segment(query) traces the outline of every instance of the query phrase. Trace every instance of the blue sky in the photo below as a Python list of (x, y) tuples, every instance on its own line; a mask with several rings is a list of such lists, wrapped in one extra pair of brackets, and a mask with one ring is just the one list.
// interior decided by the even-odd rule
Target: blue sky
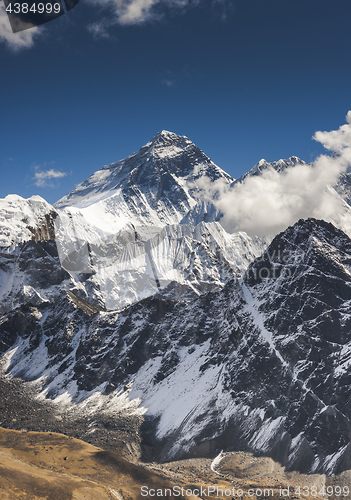
[(262, 158), (272, 161), (295, 155), (309, 162), (321, 152), (321, 146), (310, 139), (316, 130), (336, 129), (345, 122), (345, 115), (351, 107), (351, 3), (347, 0), (278, 0), (82, 0), (70, 13), (38, 29), (11, 35), (7, 31), (6, 18), (0, 16), (0, 54), (2, 106), (0, 116), (0, 165), (1, 171), (0, 198), (12, 192), (26, 197), (37, 193), (53, 203), (102, 166), (122, 158), (138, 149), (160, 130), (165, 129), (189, 137), (215, 162), (234, 177), (243, 174)]

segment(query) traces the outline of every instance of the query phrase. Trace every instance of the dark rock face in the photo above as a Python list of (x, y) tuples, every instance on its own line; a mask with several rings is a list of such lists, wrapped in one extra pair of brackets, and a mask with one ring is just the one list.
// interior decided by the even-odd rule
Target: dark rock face
[[(121, 391), (133, 398), (139, 397), (149, 409), (144, 421), (148, 457), (162, 460), (213, 453), (218, 449), (233, 450), (243, 449), (270, 456), (293, 470), (338, 473), (350, 465), (351, 412), (349, 403), (351, 390), (351, 317), (349, 309), (351, 298), (351, 239), (327, 222), (310, 219), (297, 223), (276, 237), (261, 257), (253, 262), (241, 280), (234, 275), (224, 287), (187, 300), (171, 300), (161, 292), (118, 312), (90, 311), (89, 316), (67, 294), (63, 285), (67, 276), (59, 274), (58, 260), (50, 243), (32, 242), (22, 248), (23, 256), (16, 261), (31, 281), (33, 288), (51, 286), (52, 294), (47, 300), (27, 303), (3, 313), (0, 322), (1, 348), (3, 353), (16, 344), (17, 348), (8, 362), (8, 371), (27, 380), (36, 380), (43, 375), (48, 397), (53, 398), (68, 391), (76, 401), (83, 401), (98, 389), (108, 399)], [(178, 416), (167, 419), (168, 397), (179, 400)], [(150, 445), (153, 439), (159, 443), (153, 456)], [(45, 259), (51, 262), (51, 277)], [(159, 402), (158, 412), (153, 402), (156, 397)]]
[(28, 229), (32, 232), (33, 236), (33, 240), (36, 242), (43, 241), (55, 241), (55, 235), (54, 222), (57, 216), (57, 211), (52, 211), (49, 213), (45, 214), (41, 224), (34, 228), (28, 225)]
[(69, 275), (61, 266), (59, 261), (55, 241), (35, 241), (33, 240), (20, 244), (17, 248), (16, 254), (10, 255), (0, 252), (0, 269), (3, 273), (3, 279), (12, 284), (10, 286), (2, 284), (7, 292), (3, 297), (0, 306), (0, 313), (9, 311), (22, 304), (29, 304), (35, 306), (45, 301), (46, 293), (50, 298), (56, 286), (60, 286), (65, 280), (69, 279)]
[[(319, 456), (333, 455), (350, 442), (350, 411), (348, 404), (350, 389), (349, 368), (350, 318), (348, 312), (351, 293), (350, 257), (351, 253), (350, 238), (327, 222), (311, 219), (299, 222), (274, 239), (263, 257), (251, 265), (246, 274), (246, 283), (251, 286), (254, 297), (261, 304), (259, 309), (264, 315), (266, 328), (273, 333), (274, 343), (287, 365), (285, 372), (287, 379), (286, 398), (280, 409), (288, 416), (285, 426), (293, 438), (302, 433), (301, 448), (311, 447)], [(292, 454), (287, 462), (291, 468), (297, 467), (301, 456)], [(264, 267), (269, 278), (260, 280), (258, 271)], [(278, 278), (272, 279), (274, 270)]]

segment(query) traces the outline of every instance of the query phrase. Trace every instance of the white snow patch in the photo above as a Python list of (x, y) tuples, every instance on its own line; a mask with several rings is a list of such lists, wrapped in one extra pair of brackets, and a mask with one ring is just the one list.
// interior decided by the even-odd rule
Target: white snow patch
[(339, 451), (333, 454), (329, 455), (324, 459), (323, 464), (328, 475), (333, 473), (337, 465), (340, 458), (344, 453), (348, 447), (350, 445), (348, 444), (343, 447), (339, 449)]
[(216, 471), (216, 468), (220, 463), (223, 457), (223, 450), (221, 450), (221, 451), (215, 458), (212, 462), (210, 467), (212, 472), (216, 473), (216, 474), (220, 475), (220, 473)]
[(257, 450), (263, 451), (263, 452), (268, 450), (271, 439), (275, 436), (281, 425), (285, 419), (285, 418), (281, 416), (275, 419), (270, 418), (265, 421), (260, 428), (254, 435), (250, 441), (250, 445), (251, 445)]
[(272, 333), (265, 328), (264, 323), (264, 318), (258, 310), (259, 305), (258, 301), (254, 299), (250, 291), (242, 280), (242, 287), (244, 295), (246, 302), (246, 307), (252, 318), (254, 323), (258, 328), (262, 339), (269, 344), (270, 348), (275, 354), (284, 366), (288, 368), (289, 366), (275, 346)]

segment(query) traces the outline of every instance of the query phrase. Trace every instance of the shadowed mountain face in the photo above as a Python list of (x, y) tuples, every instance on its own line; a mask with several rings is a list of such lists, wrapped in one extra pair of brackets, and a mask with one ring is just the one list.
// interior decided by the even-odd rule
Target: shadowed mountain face
[[(135, 454), (162, 461), (193, 456), (211, 456), (221, 450), (244, 450), (271, 457), (292, 469), (308, 472), (334, 473), (351, 468), (349, 395), (351, 356), (350, 311), (351, 291), (351, 240), (331, 224), (315, 219), (301, 220), (274, 238), (271, 244), (244, 234), (228, 235), (217, 221), (206, 221), (208, 206), (182, 185), (184, 178), (195, 180), (204, 175), (231, 180), (186, 138), (162, 132), (137, 153), (100, 171), (58, 203), (64, 210), (40, 204), (40, 214), (31, 218), (41, 228), (42, 210), (52, 215), (44, 218), (46, 231), (26, 231), (26, 223), (13, 216), (11, 240), (18, 243), (2, 247), (0, 258), (2, 309), (0, 329), (3, 371), (31, 382), (31, 389), (54, 401), (59, 416), (84, 423), (84, 438), (100, 430), (102, 423), (115, 429), (129, 420), (134, 429), (131, 441)], [(87, 235), (92, 238), (87, 246), (92, 272), (84, 274), (61, 268), (55, 223), (65, 217), (74, 221), (81, 240)], [(126, 206), (126, 230), (112, 233), (107, 241), (98, 214), (110, 214), (117, 184), (122, 193), (116, 206), (120, 211)], [(158, 211), (157, 199), (163, 201), (163, 213), (171, 217), (172, 196), (181, 186), (190, 209), (186, 212), (179, 199), (176, 208), (178, 223), (167, 224)], [(161, 270), (166, 278), (153, 288), (146, 287), (142, 257), (150, 254), (153, 265), (149, 277)], [(138, 229), (132, 209), (133, 197), (148, 206)], [(120, 297), (122, 293), (134, 299), (108, 312), (107, 301), (115, 294)], [(105, 274), (96, 264), (98, 257), (114, 264)], [(6, 205), (7, 213), (19, 213), (18, 207)], [(10, 202), (28, 207), (28, 203), (17, 198)], [(162, 228), (152, 232), (156, 218)], [(143, 436), (142, 446), (133, 434)], [(134, 266), (125, 267), (128, 258)]]
[[(349, 406), (350, 383), (349, 372), (351, 357), (349, 306), (351, 295), (351, 284), (350, 263), (351, 251), (350, 240), (345, 234), (326, 222), (310, 219), (296, 224), (274, 239), (262, 258), (252, 264), (247, 271), (245, 280), (264, 319), (264, 325), (268, 332), (272, 332), (272, 340), (284, 363), (284, 376), (289, 382), (281, 393), (280, 400), (286, 416), (284, 426), (304, 451), (299, 459), (297, 450), (290, 454), (291, 465), (296, 465), (293, 460), (306, 460), (311, 448), (321, 457), (326, 454), (328, 458), (320, 459), (320, 467), (328, 469), (327, 462), (338, 462), (339, 467), (349, 468), (350, 415)], [(264, 276), (277, 276), (276, 279), (260, 279), (260, 274)], [(344, 451), (339, 456), (335, 455), (337, 448)]]

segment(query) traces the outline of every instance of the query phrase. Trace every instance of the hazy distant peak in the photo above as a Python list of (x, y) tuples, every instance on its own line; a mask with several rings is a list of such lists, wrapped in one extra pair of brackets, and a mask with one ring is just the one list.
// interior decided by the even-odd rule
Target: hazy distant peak
[(272, 162), (268, 162), (267, 160), (263, 159), (262, 159), (250, 170), (252, 171), (256, 168), (265, 166), (263, 167), (271, 166), (276, 169), (280, 166), (283, 167), (293, 166), (297, 164), (305, 164), (305, 162), (296, 156), (292, 156), (286, 159), (280, 159), (276, 161)]
[(235, 181), (239, 183), (244, 181), (248, 177), (256, 176), (262, 174), (262, 172), (270, 168), (275, 169), (278, 173), (282, 171), (289, 167), (293, 167), (297, 165), (303, 165), (306, 163), (296, 156), (292, 156), (286, 159), (281, 159), (273, 162), (269, 162), (265, 159), (261, 159), (251, 170), (240, 177)]

